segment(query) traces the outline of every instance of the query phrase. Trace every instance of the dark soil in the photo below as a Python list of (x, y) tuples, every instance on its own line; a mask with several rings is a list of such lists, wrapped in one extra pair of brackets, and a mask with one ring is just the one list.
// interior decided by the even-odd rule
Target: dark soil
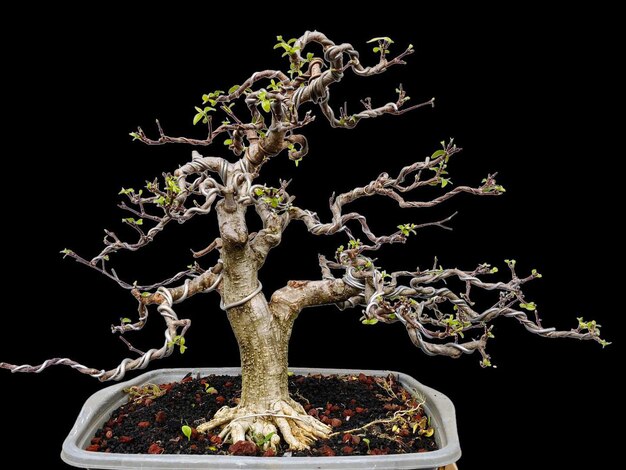
[[(418, 406), (418, 400), (410, 395), (392, 376), (385, 378), (360, 375), (358, 376), (290, 376), (289, 386), (292, 397), (303, 405), (307, 412), (333, 427), (338, 434), (329, 439), (317, 442), (308, 451), (290, 453), (294, 456), (329, 456), (423, 452), (438, 449), (429, 419)], [(238, 403), (241, 387), (241, 377), (212, 375), (204, 378), (186, 377), (180, 382), (139, 387), (128, 390), (129, 402), (116, 410), (102, 428), (98, 430), (87, 450), (100, 452), (129, 453), (212, 454), (273, 455), (273, 451), (263, 452), (254, 444), (241, 441), (236, 445), (223, 444), (217, 434), (198, 434), (194, 428), (211, 417), (223, 405), (234, 406)], [(376, 420), (386, 420), (390, 422), (376, 423), (352, 432)], [(282, 448), (275, 455), (284, 456), (286, 449)], [(188, 438), (183, 431), (191, 432)]]

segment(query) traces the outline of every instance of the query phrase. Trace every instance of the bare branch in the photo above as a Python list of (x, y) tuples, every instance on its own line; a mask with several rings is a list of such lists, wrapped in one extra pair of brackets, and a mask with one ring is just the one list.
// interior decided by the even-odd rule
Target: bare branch
[(217, 249), (219, 250), (222, 246), (221, 240), (218, 236), (218, 238), (214, 239), (207, 247), (197, 252), (192, 250), (192, 254), (194, 258), (199, 258), (205, 256), (214, 250)]
[[(521, 287), (526, 283), (542, 276), (535, 271), (525, 278), (519, 278), (515, 271), (515, 260), (506, 260), (513, 276), (509, 282), (485, 282), (480, 276), (496, 274), (499, 269), (483, 264), (469, 272), (456, 269), (436, 269), (411, 273), (404, 271), (391, 274), (389, 283), (374, 265), (368, 270), (356, 271), (353, 267), (347, 268), (341, 265), (333, 265), (329, 267), (347, 269), (342, 281), (361, 292), (360, 303), (354, 304), (364, 306), (363, 323), (372, 324), (379, 322), (388, 323), (400, 322), (404, 324), (413, 343), (429, 355), (443, 355), (455, 358), (478, 351), (482, 357), (481, 366), (491, 366), (490, 358), (486, 351), (487, 342), (492, 336), (492, 322), (501, 316), (516, 319), (528, 332), (550, 338), (568, 338), (596, 341), (604, 346), (610, 344), (601, 338), (599, 326), (594, 322), (585, 322), (579, 317), (579, 328), (566, 331), (558, 331), (554, 328), (544, 328), (541, 323), (536, 304), (526, 300)], [(470, 297), (470, 287), (499, 292), (497, 301), (483, 311), (477, 311)], [(435, 287), (431, 285), (454, 279), (466, 283), (465, 293), (456, 294), (448, 287)], [(474, 329), (482, 332), (478, 338), (463, 341), (464, 334), (470, 334)], [(398, 285), (397, 280), (402, 277), (411, 278), (408, 286)], [(529, 318), (530, 311), (535, 313), (534, 319)], [(445, 312), (446, 304), (452, 309)]]
[[(323, 48), (324, 58), (328, 63), (330, 69), (320, 74), (313, 74), (313, 79), (304, 87), (297, 91), (294, 100), (297, 107), (308, 102), (319, 102), (327, 100), (329, 84), (341, 81), (346, 68), (351, 68), (358, 76), (369, 76), (382, 73), (392, 66), (404, 64), (404, 58), (414, 52), (411, 45), (394, 59), (388, 60), (385, 52), (386, 48), (383, 48), (377, 64), (371, 67), (363, 67), (359, 60), (360, 55), (351, 44), (346, 43), (338, 45), (322, 33), (315, 31), (308, 31), (296, 41), (294, 45), (297, 52), (289, 57), (292, 63), (300, 64), (304, 62), (301, 53), (309, 43), (319, 43)], [(344, 55), (348, 56), (348, 63), (344, 66)]]
[[(64, 255), (74, 259), (78, 262), (100, 272), (116, 282), (125, 289), (139, 288), (149, 290), (168, 285), (194, 272), (194, 270), (184, 270), (166, 280), (150, 285), (139, 286), (121, 280), (115, 270), (106, 268), (110, 255), (122, 250), (136, 251), (150, 244), (159, 233), (172, 221), (184, 223), (196, 215), (209, 213), (217, 197), (223, 193), (223, 187), (204, 172), (191, 183), (187, 183), (186, 176), (209, 169), (215, 169), (214, 165), (222, 165), (223, 160), (210, 157), (204, 159), (194, 151), (194, 161), (177, 171), (177, 178), (169, 174), (165, 174), (165, 188), (161, 190), (157, 180), (146, 185), (146, 189), (154, 195), (150, 197), (143, 197), (143, 189), (137, 192), (133, 189), (122, 189), (121, 193), (127, 196), (131, 204), (138, 208), (128, 207), (124, 201), (120, 207), (140, 217), (139, 219), (126, 218), (122, 221), (138, 233), (138, 241), (134, 243), (123, 242), (114, 231), (105, 230), (104, 249), (96, 256), (89, 261), (69, 249), (63, 250)], [(162, 210), (164, 214), (160, 217), (146, 213), (145, 204), (151, 204)], [(204, 200), (201, 204), (193, 200), (194, 207), (186, 208), (183, 204), (192, 196), (198, 196)], [(157, 223), (146, 232), (142, 228), (146, 219)]]
[(80, 372), (97, 378), (101, 381), (121, 380), (128, 370), (145, 369), (152, 360), (160, 359), (170, 356), (173, 352), (176, 345), (184, 347), (184, 336), (190, 324), (189, 320), (179, 320), (171, 306), (173, 302), (167, 290), (162, 287), (160, 293), (167, 299), (157, 307), (159, 312), (165, 320), (166, 326), (164, 343), (160, 348), (151, 349), (137, 358), (133, 359), (125, 358), (117, 368), (106, 371), (90, 368), (66, 358), (57, 358), (48, 360), (37, 366), (25, 365), (15, 365), (2, 362), (0, 368), (9, 370), (12, 372), (39, 373), (52, 366), (59, 365), (68, 366)]
[(165, 321), (166, 326), (164, 343), (159, 349), (150, 349), (145, 353), (133, 347), (126, 339), (122, 339), (131, 351), (141, 354), (137, 359), (125, 358), (117, 368), (106, 371), (90, 368), (68, 358), (56, 358), (48, 360), (37, 366), (0, 363), (0, 368), (9, 370), (13, 372), (39, 373), (51, 366), (60, 365), (68, 366), (80, 372), (97, 378), (101, 381), (118, 380), (123, 379), (127, 371), (146, 368), (151, 361), (169, 357), (177, 346), (184, 352), (185, 344), (184, 337), (192, 321), (185, 319), (179, 319), (171, 306), (175, 303), (179, 303), (200, 292), (209, 292), (213, 290), (220, 290), (222, 264), (220, 263), (212, 269), (193, 279), (187, 279), (183, 286), (172, 289), (160, 287), (155, 294), (143, 295), (136, 290), (132, 292), (139, 301), (140, 309), (140, 322), (133, 324), (124, 324), (119, 327), (113, 327), (113, 331), (121, 333), (141, 329), (145, 323), (147, 316), (144, 312), (148, 304), (158, 303), (157, 309)]
[[(158, 120), (157, 125), (159, 132), (159, 137), (157, 140), (148, 138), (141, 128), (138, 128), (138, 132), (131, 134), (134, 138), (148, 145), (161, 145), (169, 143), (177, 143), (201, 146), (207, 146), (212, 144), (217, 136), (224, 133), (240, 131), (257, 130), (259, 127), (255, 124), (244, 124), (240, 122), (233, 124), (223, 124), (212, 130), (212, 120), (208, 119), (207, 125), (208, 129), (208, 136), (204, 139), (197, 139), (182, 137), (173, 137), (165, 135)], [(256, 72), (241, 85), (227, 95), (221, 94), (215, 97), (215, 104), (225, 104), (230, 103), (240, 98), (245, 95), (251, 86), (263, 79), (268, 79), (277, 78), (281, 81), (288, 81), (287, 76), (280, 71), (268, 70)]]
[(134, 352), (140, 355), (145, 355), (145, 352), (142, 351), (136, 348), (127, 340), (122, 336), (119, 337), (119, 338), (128, 348), (131, 352)]
[(121, 287), (128, 290), (136, 289), (143, 290), (151, 290), (159, 288), (157, 287), (167, 286), (195, 272), (195, 269), (189, 269), (179, 272), (173, 276), (164, 280), (148, 285), (139, 285), (135, 283), (131, 284), (119, 278), (114, 269), (109, 269), (105, 263), (106, 259), (102, 258), (99, 265), (92, 261), (88, 261), (70, 250), (64, 250), (64, 256), (72, 258), (77, 262), (97, 271), (114, 281)]
[(192, 161), (184, 165), (173, 173), (176, 177), (187, 176), (195, 174), (199, 174), (205, 171), (209, 171), (221, 176), (224, 172), (224, 168), (228, 163), (225, 159), (217, 157), (204, 157), (198, 152), (194, 150), (192, 153)]
[(291, 281), (284, 287), (274, 292), (271, 298), (270, 309), (277, 315), (284, 317), (294, 317), (303, 309), (307, 307), (338, 303), (346, 301), (352, 297), (359, 294), (358, 290), (350, 286), (340, 279), (330, 279), (319, 281)]
[[(457, 213), (442, 220), (419, 224), (410, 224), (399, 226), (400, 230), (389, 235), (377, 236), (370, 229), (365, 216), (356, 212), (343, 213), (343, 209), (346, 205), (359, 199), (376, 195), (388, 197), (398, 202), (401, 208), (412, 208), (431, 207), (447, 200), (460, 193), (466, 193), (482, 196), (503, 194), (504, 188), (497, 186), (493, 175), (485, 179), (482, 186), (475, 188), (464, 186), (457, 187), (430, 201), (406, 201), (399, 193), (425, 186), (439, 186), (446, 187), (452, 184), (445, 176), (449, 159), (461, 150), (451, 142), (421, 162), (404, 167), (396, 178), (391, 178), (387, 173), (383, 173), (375, 180), (362, 187), (357, 188), (330, 199), (330, 209), (333, 216), (330, 223), (322, 223), (316, 214), (291, 205), (288, 210), (291, 220), (301, 220), (311, 233), (317, 235), (331, 235), (347, 229), (347, 222), (354, 220), (359, 223), (362, 231), (372, 244), (359, 246), (360, 252), (379, 249), (383, 244), (404, 243), (410, 233), (424, 227), (435, 226), (446, 229), (451, 229), (446, 225)], [(433, 170), (433, 176), (422, 179), (422, 170)], [(414, 174), (414, 182), (408, 186), (403, 185), (407, 177)]]
[[(187, 279), (183, 285), (173, 288), (169, 288), (168, 291), (175, 303), (179, 303), (199, 293), (210, 292), (214, 290), (221, 294), (221, 285), (223, 270), (223, 263), (220, 261), (214, 266), (197, 277)], [(156, 293), (147, 295), (141, 293), (137, 290), (133, 290), (132, 293), (142, 305), (160, 304), (166, 299), (157, 291)]]

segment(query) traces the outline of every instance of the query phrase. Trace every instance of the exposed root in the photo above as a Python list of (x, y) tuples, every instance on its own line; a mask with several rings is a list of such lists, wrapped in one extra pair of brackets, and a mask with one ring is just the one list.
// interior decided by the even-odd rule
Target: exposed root
[(413, 416), (416, 412), (421, 411), (423, 403), (419, 403), (418, 405), (404, 410), (396, 411), (393, 416), (394, 417), (383, 419), (379, 419), (371, 421), (360, 427), (348, 430), (347, 431), (335, 432), (329, 435), (328, 437), (333, 437), (337, 435), (344, 434), (352, 434), (363, 430), (371, 426), (379, 424), (400, 423), (405, 421), (405, 416)]
[(234, 443), (241, 440), (248, 440), (253, 442), (264, 450), (270, 448), (275, 450), (282, 437), (291, 450), (306, 450), (315, 440), (327, 438), (331, 432), (331, 428), (313, 417), (307, 414), (301, 405), (290, 398), (275, 401), (269, 407), (251, 404), (232, 408), (225, 406), (218, 410), (211, 421), (202, 424), (197, 427), (198, 432), (205, 433), (222, 426), (219, 436), (226, 442)]

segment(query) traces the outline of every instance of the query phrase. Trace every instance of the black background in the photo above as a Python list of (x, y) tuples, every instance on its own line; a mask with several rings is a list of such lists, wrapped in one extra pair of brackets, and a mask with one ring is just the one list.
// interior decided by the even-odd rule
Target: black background
[[(107, 279), (69, 261), (62, 261), (58, 251), (66, 246), (88, 257), (100, 251), (103, 227), (133, 236), (120, 222), (123, 213), (115, 207), (119, 187), (140, 187), (145, 180), (188, 161), (192, 149), (181, 146), (150, 148), (131, 142), (128, 133), (138, 125), (153, 134), (156, 116), (171, 135), (203, 136), (190, 122), (202, 93), (239, 83), (254, 71), (285, 66), (273, 47), (276, 33), (291, 37), (317, 27), (339, 42), (348, 41), (361, 50), (364, 63), (376, 60), (365, 41), (380, 34), (395, 38), (394, 52), (411, 42), (417, 50), (406, 65), (374, 78), (360, 79), (348, 73), (344, 82), (331, 90), (335, 107), (347, 100), (350, 112), (360, 110), (359, 99), (371, 95), (375, 104), (394, 99), (394, 89), (401, 81), (415, 102), (436, 96), (437, 107), (363, 123), (354, 131), (330, 129), (322, 116), (305, 131), (312, 149), (298, 169), (282, 155), (263, 168), (268, 185), (280, 178), (294, 178), (290, 190), (300, 204), (328, 218), (327, 200), (333, 190), (343, 191), (430, 154), (442, 139), (453, 137), (466, 150), (451, 163), (454, 184), (477, 184), (488, 172), (499, 171), (498, 181), (508, 189), (502, 198), (459, 197), (434, 210), (401, 211), (388, 201), (369, 201), (353, 206), (369, 213), (374, 230), (392, 231), (398, 223), (427, 221), (460, 210), (452, 232), (426, 228), (404, 246), (388, 247), (378, 255), (388, 270), (430, 266), (435, 255), (445, 267), (471, 268), (484, 261), (503, 267), (503, 258), (515, 258), (522, 273), (536, 267), (545, 277), (528, 288), (528, 297), (539, 305), (545, 324), (565, 329), (575, 326), (577, 315), (598, 319), (608, 340), (618, 340), (620, 309), (618, 282), (608, 271), (623, 258), (615, 224), (619, 177), (614, 165), (623, 154), (613, 115), (620, 114), (616, 46), (609, 13), (570, 10), (552, 15), (542, 11), (474, 12), (479, 21), (442, 13), (390, 11), (362, 23), (342, 14), (324, 21), (307, 19), (275, 24), (259, 12), (245, 28), (238, 20), (220, 20), (207, 9), (180, 15), (158, 10), (159, 21), (148, 21), (138, 7), (114, 14), (57, 11), (4, 18), (21, 31), (6, 38), (3, 48), (3, 211), (5, 302), (0, 358), (4, 361), (35, 364), (48, 357), (71, 357), (94, 367), (111, 368), (128, 354), (123, 344), (108, 333), (110, 323), (134, 314), (135, 300)], [(325, 307), (303, 312), (296, 324), (290, 351), (291, 365), (400, 370), (445, 393), (455, 402), (463, 451), (461, 469), (505, 468), (510, 461), (524, 468), (595, 468), (615, 461), (606, 426), (617, 414), (617, 343), (604, 350), (597, 344), (535, 338), (510, 319), (498, 321), (490, 351), (497, 369), (481, 370), (476, 355), (459, 359), (429, 358), (413, 347), (400, 325), (361, 326), (358, 312)], [(3, 436), (0, 449), (24, 454), (28, 462), (46, 468), (65, 468), (57, 453), (84, 400), (103, 386), (96, 381), (60, 367), (39, 376), (1, 374)], [(213, 215), (171, 228), (144, 252), (114, 256), (117, 271), (130, 281), (153, 282), (190, 263), (189, 248), (201, 249), (217, 235)], [(236, 344), (215, 295), (190, 300), (178, 308), (180, 316), (193, 318), (187, 353), (160, 362), (155, 367), (225, 366), (238, 364)], [(260, 275), (267, 295), (290, 279), (319, 278), (316, 253), (331, 254), (345, 238), (317, 239), (294, 223)], [(141, 349), (162, 343), (162, 326), (156, 320), (133, 341)], [(226, 156), (226, 148), (218, 145), (203, 152)]]

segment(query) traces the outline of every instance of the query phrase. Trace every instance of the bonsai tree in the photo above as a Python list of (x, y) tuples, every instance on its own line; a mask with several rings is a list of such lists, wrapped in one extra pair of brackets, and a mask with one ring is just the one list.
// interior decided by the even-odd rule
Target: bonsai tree
[[(328, 104), (332, 88), (348, 72), (361, 77), (379, 74), (404, 61), (413, 51), (412, 45), (393, 57), (394, 40), (382, 36), (369, 41), (379, 61), (373, 66), (362, 66), (359, 54), (351, 44), (336, 44), (320, 32), (307, 32), (299, 38), (286, 40), (278, 35), (276, 47), (289, 61), (289, 71), (262, 70), (228, 89), (206, 93), (192, 123), (204, 127), (206, 138), (171, 137), (157, 123), (158, 137), (152, 138), (140, 128), (130, 136), (146, 145), (185, 144), (202, 148), (216, 143), (221, 152), (225, 144), (231, 157), (204, 156), (194, 149), (191, 162), (146, 184), (143, 189), (123, 188), (121, 208), (130, 214), (122, 221), (137, 232), (135, 241), (124, 241), (113, 231), (106, 231), (103, 250), (90, 260), (66, 248), (62, 254), (111, 278), (138, 299), (138, 318), (124, 318), (112, 330), (122, 336), (142, 329), (154, 308), (165, 322), (165, 339), (162, 346), (142, 352), (121, 336), (136, 357), (124, 359), (114, 370), (96, 370), (66, 358), (53, 358), (37, 366), (0, 363), (0, 367), (15, 372), (40, 372), (53, 365), (65, 365), (103, 381), (122, 379), (128, 370), (145, 369), (152, 361), (170, 356), (176, 350), (185, 353), (185, 336), (191, 320), (178, 318), (174, 306), (199, 293), (216, 291), (238, 342), (242, 369), (241, 402), (234, 408), (224, 407), (197, 430), (201, 432), (217, 429), (234, 442), (255, 434), (271, 435), (273, 447), (282, 439), (293, 449), (306, 449), (314, 440), (327, 437), (332, 429), (310, 415), (288, 393), (288, 344), (294, 322), (304, 308), (334, 303), (339, 309), (357, 309), (364, 325), (401, 322), (414, 345), (428, 355), (442, 355), (454, 358), (478, 352), (482, 368), (492, 366), (487, 349), (493, 322), (503, 316), (517, 321), (529, 332), (543, 337), (593, 340), (606, 346), (596, 323), (578, 318), (578, 326), (566, 332), (543, 326), (535, 304), (524, 296), (523, 285), (542, 276), (537, 272), (518, 274), (515, 260), (505, 260), (510, 272), (507, 281), (493, 280), (499, 269), (484, 263), (470, 270), (433, 268), (388, 273), (372, 254), (386, 244), (405, 243), (419, 230), (430, 226), (447, 229), (454, 214), (444, 219), (417, 224), (401, 222), (390, 234), (373, 233), (364, 214), (349, 209), (352, 201), (377, 196), (393, 199), (402, 208), (430, 208), (463, 193), (495, 198), (506, 191), (491, 174), (475, 186), (454, 186), (447, 171), (459, 149), (452, 140), (445, 142), (429, 156), (406, 167), (394, 176), (382, 172), (376, 179), (347, 192), (331, 196), (329, 220), (298, 205), (285, 180), (273, 187), (261, 181), (273, 159), (285, 156), (298, 165), (310, 150), (302, 129), (319, 116), (334, 128), (352, 129), (363, 120), (395, 115), (434, 105), (434, 99), (414, 105), (401, 85), (396, 88), (397, 100), (379, 105), (368, 98), (361, 101), (363, 109), (350, 115), (346, 105), (337, 112)], [(215, 259), (205, 267), (196, 262), (163, 282), (145, 286), (124, 282), (111, 266), (112, 255), (123, 250), (136, 251), (149, 244), (172, 222), (180, 223), (215, 211), (219, 235), (193, 257)], [(342, 245), (329, 256), (319, 255), (321, 280), (293, 280), (271, 294), (264, 292), (258, 273), (273, 248), (277, 246), (291, 223), (303, 223), (312, 235), (345, 237)], [(493, 303), (485, 310), (478, 310), (471, 298), (476, 289), (495, 292)], [(416, 200), (408, 195), (424, 187), (437, 187), (442, 194), (429, 200)], [(252, 209), (262, 223), (262, 230), (250, 233), (245, 218)], [(445, 282), (456, 278), (466, 286), (462, 292), (453, 292)]]

